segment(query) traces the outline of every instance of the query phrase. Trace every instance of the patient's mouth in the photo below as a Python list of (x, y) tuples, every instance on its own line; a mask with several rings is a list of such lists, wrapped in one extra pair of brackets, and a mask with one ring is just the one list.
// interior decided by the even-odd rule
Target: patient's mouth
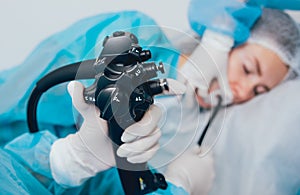
[(203, 108), (208, 109), (212, 107), (211, 104), (205, 102), (203, 97), (199, 94), (198, 88), (195, 88), (195, 93), (196, 99), (199, 105)]
[(219, 83), (217, 79), (213, 79), (210, 84), (208, 91), (209, 94), (216, 90), (220, 89)]
[[(210, 109), (212, 107), (211, 103), (207, 102), (209, 101), (209, 98), (205, 98), (199, 93), (199, 89), (197, 88), (195, 88), (196, 99), (199, 105), (204, 108), (206, 109)], [(220, 89), (219, 83), (218, 83), (217, 79), (213, 79), (210, 84), (209, 88), (207, 92), (207, 97), (209, 97), (209, 93), (210, 94), (214, 91)]]

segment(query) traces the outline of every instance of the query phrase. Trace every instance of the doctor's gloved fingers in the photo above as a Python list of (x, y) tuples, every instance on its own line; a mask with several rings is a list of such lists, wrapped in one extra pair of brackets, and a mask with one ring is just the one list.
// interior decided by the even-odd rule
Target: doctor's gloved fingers
[(83, 96), (83, 92), (84, 88), (83, 84), (77, 81), (71, 81), (68, 85), (68, 91), (72, 99), (72, 102), (75, 108), (81, 113), (86, 111), (90, 106), (90, 105), (85, 102)]
[[(158, 129), (156, 129), (156, 131), (150, 135), (145, 137), (142, 137), (132, 142), (122, 144), (117, 151), (117, 155), (121, 157), (132, 157), (141, 155), (141, 156), (149, 156), (149, 158), (151, 158), (157, 150), (159, 147), (159, 139), (161, 136), (161, 131)], [(142, 155), (143, 153), (148, 153), (148, 155), (146, 154)]]
[(156, 129), (158, 123), (161, 118), (162, 114), (162, 113), (161, 109), (157, 106), (155, 105), (151, 105), (149, 109), (145, 114), (142, 119), (138, 122), (130, 126), (126, 129), (125, 130), (121, 138), (122, 141), (125, 142), (131, 142), (139, 137), (142, 137), (147, 136), (153, 133)]
[(159, 148), (159, 145), (153, 145), (155, 146), (146, 152), (141, 153), (133, 156), (127, 157), (127, 160), (132, 163), (143, 163), (149, 161), (156, 153)]
[(132, 153), (128, 153), (128, 155), (123, 156), (117, 155), (121, 157), (126, 157), (129, 162), (134, 163), (143, 163), (149, 161), (156, 153), (159, 148), (159, 144), (157, 144), (159, 143), (155, 144), (150, 148), (146, 151), (133, 153), (132, 151)]
[(68, 91), (72, 99), (72, 103), (73, 105), (76, 109), (82, 116), (87, 122), (96, 123), (94, 122), (95, 120), (97, 121), (101, 120), (99, 116), (100, 116), (100, 112), (98, 108), (93, 104), (88, 104), (84, 101), (83, 94), (84, 87), (83, 84), (77, 81), (71, 81), (68, 85)]
[(121, 145), (117, 151), (117, 154), (121, 157), (127, 157), (133, 154), (144, 152), (150, 149), (155, 145), (157, 145), (161, 136), (161, 132), (159, 128), (155, 128), (157, 129), (151, 134), (143, 137), (139, 137), (133, 141), (131, 142), (127, 142)]
[(167, 83), (168, 89), (163, 91), (164, 95), (180, 95), (184, 94), (186, 90), (186, 86), (185, 84), (173, 79), (168, 78), (166, 79)]

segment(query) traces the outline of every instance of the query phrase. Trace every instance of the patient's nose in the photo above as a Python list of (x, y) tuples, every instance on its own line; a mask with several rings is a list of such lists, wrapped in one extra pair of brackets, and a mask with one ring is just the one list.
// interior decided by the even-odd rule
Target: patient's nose
[(248, 100), (252, 98), (253, 94), (252, 93), (252, 82), (248, 81), (240, 81), (236, 82), (232, 82), (231, 81), (230, 86), (233, 96), (233, 102), (236, 103), (240, 103)]

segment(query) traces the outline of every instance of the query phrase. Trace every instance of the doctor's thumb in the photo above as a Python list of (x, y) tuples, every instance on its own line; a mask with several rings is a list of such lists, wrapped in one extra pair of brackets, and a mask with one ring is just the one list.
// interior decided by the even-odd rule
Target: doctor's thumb
[(77, 81), (71, 81), (68, 85), (67, 90), (68, 88), (68, 92), (72, 99), (72, 102), (74, 106), (80, 113), (88, 109), (89, 108), (89, 104), (88, 104), (84, 101), (83, 94), (84, 87), (83, 84)]

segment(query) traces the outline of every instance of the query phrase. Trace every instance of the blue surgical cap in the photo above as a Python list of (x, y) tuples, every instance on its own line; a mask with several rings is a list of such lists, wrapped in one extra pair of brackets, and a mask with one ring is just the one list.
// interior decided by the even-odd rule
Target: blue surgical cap
[(248, 5), (237, 0), (191, 0), (188, 11), (188, 17), (191, 28), (197, 33), (201, 36), (206, 28), (228, 35), (234, 39), (236, 43), (240, 43), (245, 42), (248, 38), (250, 34), (250, 30), (252, 26), (261, 14), (261, 8), (257, 6)]
[(191, 0), (188, 11), (188, 16), (191, 28), (197, 33), (201, 36), (206, 28), (231, 36), (235, 41), (238, 44), (242, 43), (246, 41), (250, 35), (250, 30), (261, 14), (262, 8), (269, 8), (285, 10), (300, 10), (300, 1), (290, 0), (281, 1), (275, 0), (249, 0), (244, 2), (239, 0)]

